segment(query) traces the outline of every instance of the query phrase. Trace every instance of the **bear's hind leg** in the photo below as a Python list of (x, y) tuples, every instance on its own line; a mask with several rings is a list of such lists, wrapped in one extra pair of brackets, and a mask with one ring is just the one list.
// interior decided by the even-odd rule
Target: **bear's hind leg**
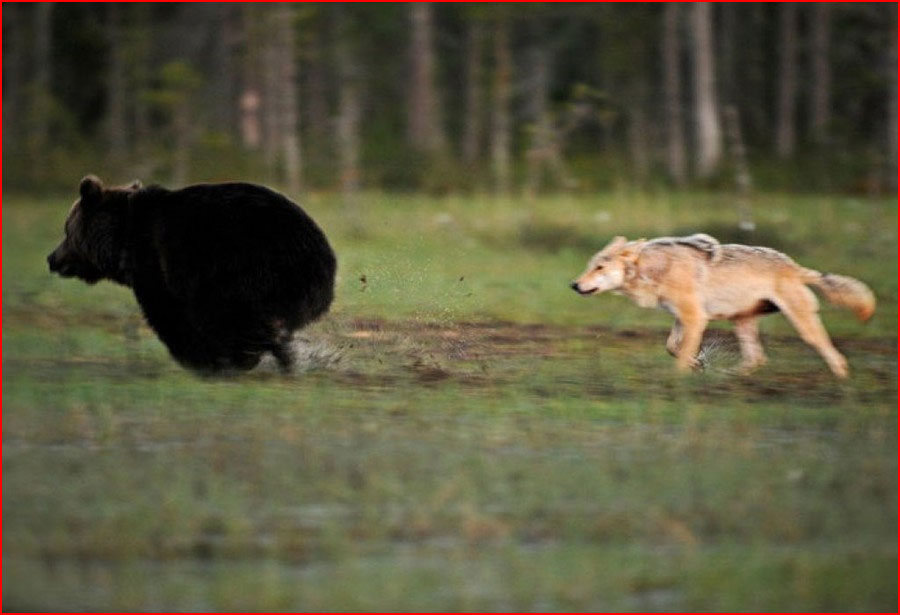
[(283, 373), (290, 373), (294, 365), (296, 358), (296, 354), (293, 344), (293, 332), (282, 319), (275, 318), (273, 324), (274, 334), (270, 350), (278, 363)]
[(271, 320), (271, 332), (270, 337), (271, 341), (268, 348), (276, 360), (282, 372), (286, 374), (291, 372), (296, 359), (296, 354), (293, 342), (293, 331), (285, 320), (277, 317)]
[(291, 372), (296, 357), (295, 352), (290, 342), (286, 342), (281, 344), (273, 346), (271, 351), (277, 362), (282, 372), (286, 374)]

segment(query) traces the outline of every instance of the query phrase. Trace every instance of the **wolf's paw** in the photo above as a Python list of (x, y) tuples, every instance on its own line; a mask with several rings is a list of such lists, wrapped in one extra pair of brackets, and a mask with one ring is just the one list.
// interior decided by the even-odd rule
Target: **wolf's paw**
[(763, 357), (752, 360), (745, 360), (740, 363), (737, 368), (737, 372), (741, 375), (748, 375), (755, 371), (767, 363), (767, 359)]
[(704, 371), (706, 368), (706, 363), (700, 357), (687, 360), (680, 359), (676, 362), (676, 366), (679, 372), (686, 374), (698, 371)]

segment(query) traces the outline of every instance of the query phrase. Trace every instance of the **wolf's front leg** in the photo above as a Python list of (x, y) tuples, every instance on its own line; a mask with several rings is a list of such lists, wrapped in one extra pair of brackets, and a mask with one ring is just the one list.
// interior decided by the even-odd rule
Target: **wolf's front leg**
[(676, 319), (671, 330), (666, 342), (666, 349), (671, 356), (678, 357), (678, 350), (681, 344), (683, 335), (683, 329), (680, 321)]
[(687, 309), (678, 315), (683, 329), (682, 340), (677, 352), (677, 366), (680, 370), (685, 371), (699, 366), (697, 355), (708, 320), (698, 309)]

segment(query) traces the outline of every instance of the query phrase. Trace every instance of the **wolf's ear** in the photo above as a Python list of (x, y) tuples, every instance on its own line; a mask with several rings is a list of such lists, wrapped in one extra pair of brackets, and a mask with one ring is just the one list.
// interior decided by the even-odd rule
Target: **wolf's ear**
[(630, 262), (636, 261), (646, 243), (646, 239), (643, 238), (632, 242), (628, 245), (622, 248), (619, 253), (619, 257), (625, 261)]
[(143, 188), (143, 183), (139, 180), (136, 179), (127, 187), (131, 190), (139, 190)]
[(624, 236), (615, 236), (601, 251), (601, 253), (610, 255), (619, 252), (621, 249), (628, 242)]
[(103, 189), (103, 185), (100, 179), (93, 175), (88, 175), (81, 180), (79, 188), (79, 191), (82, 201), (91, 201), (96, 200), (101, 196)]

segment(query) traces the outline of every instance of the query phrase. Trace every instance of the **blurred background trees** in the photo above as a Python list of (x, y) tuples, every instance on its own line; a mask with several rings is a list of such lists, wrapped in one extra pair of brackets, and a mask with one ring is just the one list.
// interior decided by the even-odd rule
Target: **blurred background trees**
[(139, 178), (171, 184), (240, 178), (279, 185), (293, 193), (306, 189), (342, 191), (349, 200), (358, 189), (525, 192), (601, 189), (625, 185), (735, 188), (741, 177), (764, 189), (888, 191), (896, 182), (896, 4), (473, 4), (35, 4), (3, 5), (3, 69), (4, 189), (70, 189), (88, 171), (116, 181)]

